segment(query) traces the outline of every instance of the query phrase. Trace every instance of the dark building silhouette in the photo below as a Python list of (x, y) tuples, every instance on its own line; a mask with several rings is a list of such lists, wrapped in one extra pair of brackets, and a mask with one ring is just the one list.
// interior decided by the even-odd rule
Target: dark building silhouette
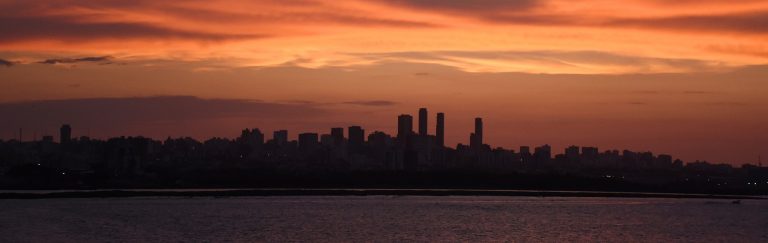
[(349, 145), (353, 147), (358, 147), (363, 145), (365, 141), (365, 133), (363, 128), (359, 126), (350, 126), (349, 128), (348, 126)]
[(60, 143), (65, 144), (65, 143), (69, 143), (71, 140), (71, 126), (67, 124), (65, 124), (61, 126), (60, 131)]
[(419, 124), (418, 131), (420, 136), (427, 136), (428, 134), (428, 117), (427, 119), (428, 113), (427, 108), (420, 108), (419, 111)]
[(262, 145), (264, 142), (264, 136), (262, 132), (257, 128), (253, 128), (255, 129), (244, 129), (241, 134), (240, 138), (240, 141), (246, 144), (253, 145), (257, 145), (255, 146)]
[(529, 146), (520, 146), (519, 149), (520, 157), (520, 161), (524, 163), (528, 163), (532, 161), (532, 155)]
[(441, 148), (445, 146), (445, 139), (444, 141), (445, 133), (444, 135), (445, 130), (444, 119), (445, 121), (444, 113), (437, 113), (436, 124), (436, 141), (437, 145)]
[(445, 115), (437, 112), (435, 137), (422, 132), (428, 114), (424, 108), (419, 110), (419, 135), (413, 132), (413, 116), (405, 114), (398, 116), (397, 139), (383, 132), (375, 131), (365, 138), (365, 131), (359, 126), (349, 126), (345, 144), (343, 128), (331, 128), (330, 134), (300, 133), (297, 140), (288, 140), (288, 130), (276, 130), (269, 144), (264, 144), (264, 135), (256, 128), (243, 130), (241, 135), (235, 139), (213, 138), (200, 142), (188, 137), (157, 141), (142, 137), (119, 137), (102, 140), (83, 137), (73, 140), (69, 124), (61, 126), (61, 143), (55, 143), (52, 136), (44, 136), (42, 141), (0, 141), (0, 186), (7, 188), (50, 188), (71, 187), (96, 188), (115, 185), (171, 187), (232, 185), (237, 186), (361, 186), (472, 187), (511, 188), (518, 182), (525, 188), (534, 185), (545, 185), (545, 189), (556, 187), (591, 190), (600, 189), (642, 190), (646, 184), (658, 188), (703, 193), (768, 193), (768, 168), (746, 165), (738, 168), (723, 164), (717, 165), (701, 161), (685, 164), (669, 155), (656, 155), (647, 151), (612, 150), (601, 152), (595, 147), (568, 146), (563, 153), (554, 154), (549, 144), (537, 147), (520, 146), (519, 152), (499, 147), (493, 148), (483, 142), (482, 118), (475, 118), (475, 128), (470, 137), (470, 146), (459, 144), (455, 147), (445, 147)]
[(598, 148), (594, 147), (582, 147), (581, 150), (583, 152), (581, 152), (584, 157), (591, 158), (596, 158), (599, 153)]
[(344, 128), (338, 127), (336, 128), (331, 128), (331, 134), (330, 134), (334, 141), (333, 142), (336, 146), (343, 144), (344, 142)]
[(482, 118), (475, 118), (475, 133), (477, 137), (479, 145), (482, 145), (484, 141), (483, 138), (483, 127)]
[(401, 114), (403, 115), (398, 116), (398, 130), (397, 139), (403, 142), (407, 141), (409, 137), (413, 132), (413, 118), (411, 115), (405, 114)]
[(321, 135), (320, 136), (320, 144), (327, 147), (335, 146), (336, 145), (335, 141), (336, 139), (330, 134), (323, 134)]
[(482, 147), (483, 143), (483, 129), (482, 118), (475, 118), (475, 126), (474, 128), (475, 132), (470, 135), (470, 147), (473, 148), (478, 148)]
[(565, 157), (571, 162), (576, 162), (578, 161), (580, 157), (579, 150), (580, 148), (577, 146), (573, 145), (571, 146), (570, 146), (565, 149)]
[(288, 131), (286, 130), (279, 130), (273, 132), (273, 139), (276, 144), (280, 145), (284, 144), (288, 142)]
[(539, 162), (548, 162), (551, 158), (552, 157), (551, 152), (551, 146), (547, 144), (541, 146), (534, 149), (534, 156), (538, 163)]
[(300, 149), (306, 150), (310, 150), (318, 147), (319, 143), (318, 138), (318, 134), (316, 133), (300, 133), (298, 137), (298, 141)]
[(391, 145), (392, 140), (391, 136), (383, 132), (378, 131), (374, 131), (374, 132), (368, 135), (368, 143), (372, 146), (379, 148), (385, 148)]

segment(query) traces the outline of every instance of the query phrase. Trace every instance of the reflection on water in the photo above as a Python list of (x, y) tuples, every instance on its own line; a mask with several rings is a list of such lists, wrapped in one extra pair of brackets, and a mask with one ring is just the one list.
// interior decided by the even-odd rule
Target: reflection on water
[(768, 242), (768, 203), (764, 200), (742, 200), (740, 204), (732, 204), (730, 200), (702, 199), (565, 198), (460, 196), (436, 197), (406, 196), (316, 196), (296, 196), (290, 197), (176, 198), (41, 199), (37, 200), (0, 200), (0, 242), (85, 241), (271, 241), (404, 241), (624, 241), (628, 240), (657, 242), (678, 241), (709, 242), (713, 241)]

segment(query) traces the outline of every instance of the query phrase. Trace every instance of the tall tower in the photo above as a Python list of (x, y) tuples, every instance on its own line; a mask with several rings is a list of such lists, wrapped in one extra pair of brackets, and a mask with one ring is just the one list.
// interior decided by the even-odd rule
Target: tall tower
[(349, 145), (353, 147), (358, 147), (363, 145), (365, 141), (365, 131), (359, 126), (352, 126), (348, 127), (348, 135)]
[(299, 137), (298, 138), (299, 148), (303, 150), (311, 150), (315, 148), (319, 145), (318, 138), (318, 134), (316, 133), (302, 133), (297, 136)]
[(483, 137), (483, 125), (482, 118), (478, 118), (475, 118), (475, 133), (480, 144), (481, 146), (484, 142)]
[(403, 115), (398, 116), (398, 130), (397, 139), (401, 141), (406, 141), (409, 136), (413, 133), (413, 118), (411, 115), (405, 114), (401, 114)]
[(344, 143), (344, 128), (340, 127), (336, 128), (331, 128), (331, 136), (333, 137), (334, 143), (336, 146), (340, 145)]
[(60, 143), (62, 144), (69, 143), (71, 140), (71, 126), (67, 124), (65, 124), (61, 126), (60, 131)]
[(288, 131), (286, 130), (279, 130), (273, 132), (273, 138), (274, 142), (280, 145), (287, 143), (288, 139)]
[(428, 134), (428, 117), (427, 119), (428, 112), (426, 108), (420, 108), (419, 111), (419, 127), (418, 129), (419, 135), (423, 136), (427, 136)]
[(444, 147), (444, 129), (445, 131), (444, 122), (444, 113), (437, 113), (436, 124), (436, 139), (437, 145), (441, 147), (440, 148)]
[(477, 117), (479, 118), (475, 118), (475, 129), (474, 133), (471, 134), (470, 139), (470, 147), (476, 148), (480, 148), (483, 144), (483, 131), (482, 118)]

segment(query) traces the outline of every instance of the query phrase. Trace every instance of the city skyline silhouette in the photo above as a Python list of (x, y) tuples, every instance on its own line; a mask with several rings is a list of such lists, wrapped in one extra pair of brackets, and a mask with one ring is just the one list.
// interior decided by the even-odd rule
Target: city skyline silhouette
[(768, 242), (768, 184), (768, 72), (768, 0), (682, 0), (218, 0), (194, 1), (116, 0), (0, 0), (0, 242)]
[[(416, 111), (417, 119), (407, 112), (396, 116), (396, 134), (389, 134), (377, 130), (371, 131), (360, 125), (328, 128), (327, 134), (283, 129), (273, 131), (270, 136), (257, 127), (244, 128), (235, 139), (215, 137), (199, 141), (188, 137), (170, 137), (160, 140), (139, 136), (133, 137), (120, 136), (101, 140), (79, 135), (70, 123), (60, 125), (58, 140), (47, 134), (34, 141), (0, 140), (0, 164), (5, 169), (3, 186), (11, 188), (86, 187), (98, 188), (147, 186), (176, 187), (223, 185), (237, 187), (249, 186), (262, 187), (281, 185), (292, 187), (321, 187), (333, 184), (354, 187), (371, 185), (371, 178), (379, 178), (376, 187), (404, 186), (460, 188), (478, 186), (501, 189), (538, 188), (592, 190), (596, 189), (643, 190), (656, 192), (761, 193), (768, 187), (768, 170), (761, 163), (736, 166), (698, 161), (684, 161), (667, 154), (655, 154), (651, 151), (607, 150), (592, 146), (571, 145), (558, 152), (547, 144), (506, 148), (487, 144), (484, 138), (488, 132), (481, 117), (472, 118), (474, 129), (466, 137), (466, 142), (452, 146), (445, 144), (446, 120), (450, 120), (450, 113), (432, 112), (423, 106)], [(191, 184), (175, 182), (173, 178), (180, 176)], [(336, 175), (346, 175), (347, 179), (333, 179)], [(430, 115), (434, 117), (434, 126), (429, 126)], [(255, 179), (241, 173), (260, 175)], [(296, 139), (291, 139), (291, 133), (296, 133)], [(421, 180), (432, 180), (425, 185)], [(417, 180), (406, 183), (399, 180)], [(476, 178), (469, 183), (466, 178)]]

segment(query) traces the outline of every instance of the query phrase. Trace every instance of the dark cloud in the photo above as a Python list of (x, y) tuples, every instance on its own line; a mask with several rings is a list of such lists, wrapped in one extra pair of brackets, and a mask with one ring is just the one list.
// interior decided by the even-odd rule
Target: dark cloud
[(74, 17), (62, 16), (12, 17), (0, 17), (0, 38), (0, 42), (12, 42), (32, 40), (42, 40), (75, 41), (84, 42), (103, 39), (188, 39), (204, 41), (219, 41), (235, 39), (260, 38), (267, 37), (263, 35), (227, 34), (188, 31), (175, 29), (143, 23), (113, 22), (82, 22)]
[(737, 13), (722, 15), (706, 15), (684, 16), (679, 16), (656, 18), (618, 19), (606, 22), (607, 26), (630, 27), (635, 27), (659, 29), (702, 31), (707, 31), (736, 32), (762, 34), (768, 34), (768, 12), (764, 11), (756, 12)]
[(370, 100), (368, 101), (353, 101), (343, 102), (343, 104), (357, 105), (366, 106), (389, 106), (396, 105), (397, 103), (392, 101), (380, 100)]
[(38, 63), (45, 64), (68, 64), (72, 63), (89, 62), (108, 62), (110, 61), (114, 58), (110, 56), (100, 56), (96, 57), (92, 57), (72, 58), (67, 58), (49, 59), (42, 61)]
[(170, 7), (165, 9), (164, 13), (173, 15), (177, 17), (200, 21), (220, 21), (231, 22), (254, 23), (316, 23), (320, 22), (325, 23), (331, 23), (347, 25), (403, 27), (437, 27), (438, 25), (431, 23), (390, 18), (377, 18), (369, 16), (359, 15), (347, 12), (342, 14), (322, 12), (296, 12), (266, 13), (252, 12), (250, 13), (232, 12), (208, 9), (184, 7)]
[[(492, 23), (505, 24), (538, 25), (580, 26), (593, 27), (615, 27), (619, 28), (630, 27), (671, 30), (734, 32), (758, 34), (768, 34), (768, 12), (764, 11), (742, 12), (717, 15), (690, 15), (649, 18), (617, 18), (593, 17), (581, 15), (563, 15), (541, 14), (546, 11), (532, 11), (548, 7), (545, 2), (540, 0), (522, 0), (512, 1), (496, 0), (474, 1), (450, 0), (378, 0), (386, 3), (415, 8), (420, 10), (444, 12), (451, 14), (465, 16)], [(662, 6), (671, 5), (689, 5), (719, 3), (724, 3), (729, 1), (712, 0), (700, 1), (687, 0), (681, 1), (660, 0), (656, 2)]]
[(9, 61), (4, 59), (0, 59), (0, 66), (3, 66), (10, 67), (16, 64), (14, 63), (16, 62)]
[[(51, 127), (61, 123), (72, 123), (84, 127), (107, 131), (118, 131), (122, 128), (133, 126), (140, 127), (151, 127), (156, 124), (172, 124), (229, 119), (289, 119), (293, 120), (325, 114), (326, 110), (312, 106), (296, 104), (283, 104), (250, 100), (230, 99), (205, 99), (189, 96), (160, 96), (154, 97), (119, 98), (98, 98), (34, 101), (14, 103), (0, 103), (0, 119), (4, 127)], [(241, 128), (231, 128), (236, 130)]]
[(477, 0), (473, 1), (455, 0), (380, 0), (378, 1), (398, 6), (403, 6), (419, 10), (445, 13), (447, 14), (468, 17), (491, 23), (506, 24), (539, 25), (583, 25), (592, 21), (581, 16), (542, 14), (540, 10), (548, 8), (544, 0)]
[[(177, 6), (179, 5), (150, 1), (64, 1), (42, 3), (25, 1), (0, 3), (0, 39), (0, 43), (38, 40), (72, 42), (83, 42), (107, 39), (146, 39), (151, 40), (184, 39), (199, 41), (218, 41), (265, 38), (281, 33), (264, 33), (257, 30), (243, 33), (225, 33), (191, 29), (178, 29), (173, 26), (133, 21), (94, 22), (93, 19), (112, 19), (106, 10), (129, 11), (168, 16), (206, 23), (247, 23), (254, 24), (311, 23), (323, 22), (350, 25), (408, 27), (432, 27), (437, 26), (430, 23), (390, 18), (380, 18), (348, 12), (339, 13), (315, 12), (266, 12), (252, 11), (246, 13)], [(77, 8), (94, 10), (93, 13), (77, 15), (46, 14), (62, 8)], [(314, 3), (310, 1), (278, 1), (282, 5), (288, 4), (302, 6)]]

